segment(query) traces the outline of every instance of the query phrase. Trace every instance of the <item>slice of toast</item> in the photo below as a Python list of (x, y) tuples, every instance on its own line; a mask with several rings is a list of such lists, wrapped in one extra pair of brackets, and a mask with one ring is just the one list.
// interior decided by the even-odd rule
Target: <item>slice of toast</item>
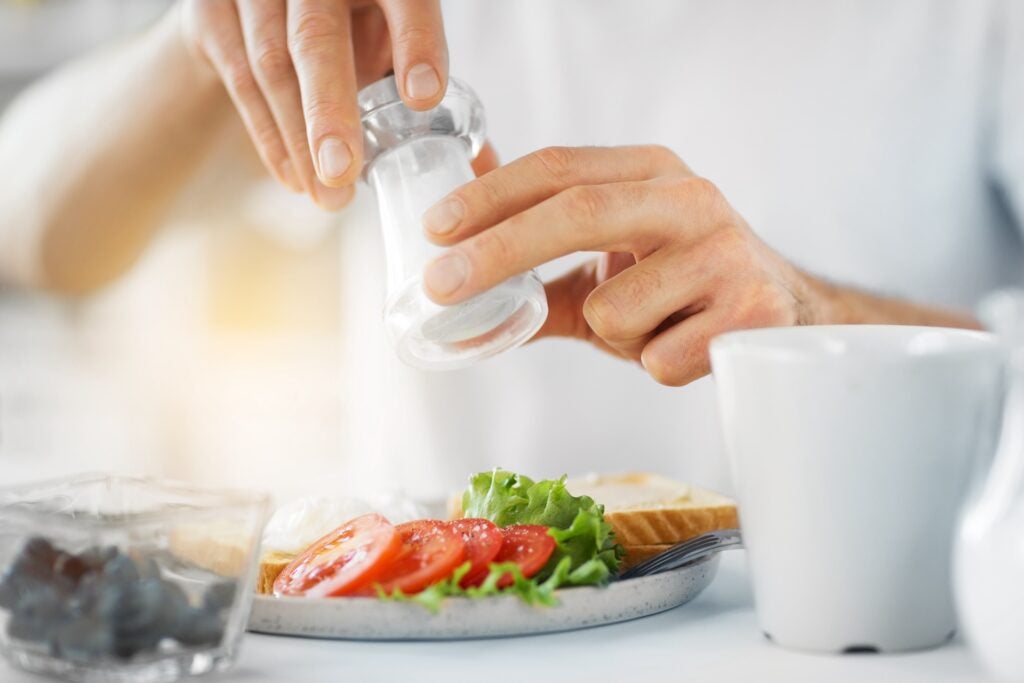
[(738, 527), (738, 516), (735, 502), (726, 496), (701, 488), (684, 484), (659, 475), (644, 473), (625, 473), (572, 479), (567, 482), (567, 489), (575, 495), (587, 495), (605, 506), (605, 518), (615, 531), (616, 541), (628, 549), (645, 546), (670, 546), (712, 530)]
[(256, 592), (260, 594), (271, 594), (273, 591), (273, 586), (274, 582), (283, 569), (295, 558), (295, 555), (278, 551), (271, 551), (262, 556), (257, 576)]

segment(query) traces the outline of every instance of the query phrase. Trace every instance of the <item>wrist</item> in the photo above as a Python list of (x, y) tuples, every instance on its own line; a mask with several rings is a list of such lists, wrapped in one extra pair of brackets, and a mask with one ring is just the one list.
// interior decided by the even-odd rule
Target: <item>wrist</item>
[(798, 270), (797, 275), (801, 284), (797, 298), (799, 309), (797, 314), (798, 324), (809, 325), (844, 324), (853, 322), (851, 313), (846, 305), (840, 288), (826, 281), (804, 272)]

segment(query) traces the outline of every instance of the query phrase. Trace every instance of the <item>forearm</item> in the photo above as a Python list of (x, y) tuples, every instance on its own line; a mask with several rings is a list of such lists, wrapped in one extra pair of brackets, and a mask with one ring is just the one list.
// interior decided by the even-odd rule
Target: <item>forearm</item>
[(818, 324), (889, 324), (935, 326), (975, 329), (981, 329), (980, 323), (968, 313), (946, 309), (935, 308), (896, 298), (886, 297), (834, 284), (812, 276), (806, 276), (815, 310), (811, 322)]
[(230, 103), (214, 76), (188, 54), (180, 37), (175, 10), (143, 35), (72, 64), (41, 81), (18, 98), (0, 122), (0, 165), (4, 178), (0, 190), (0, 280), (79, 294), (100, 286), (127, 269), (150, 240), (171, 202), (202, 158), (217, 130), (231, 113)]

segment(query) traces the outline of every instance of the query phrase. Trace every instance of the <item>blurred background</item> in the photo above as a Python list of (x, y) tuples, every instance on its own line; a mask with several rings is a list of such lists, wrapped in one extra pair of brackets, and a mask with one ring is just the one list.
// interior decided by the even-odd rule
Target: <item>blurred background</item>
[[(181, 212), (205, 217), (200, 225), (193, 219), (175, 219), (130, 274), (86, 301), (64, 301), (12, 289), (0, 289), (0, 484), (87, 469), (109, 469), (244, 486), (273, 484), (279, 498), (310, 493), (311, 481), (281, 462), (300, 455), (306, 473), (324, 459), (337, 463), (342, 456), (339, 326), (339, 222), (348, 218), (354, 229), (361, 211), (373, 210), (364, 200), (341, 216), (321, 212), (309, 202), (267, 183), (207, 177), (203, 181), (238, 185), (215, 210)], [(169, 0), (0, 0), (0, 110), (27, 84), (69, 58), (147, 26), (169, 6)], [(331, 480), (322, 487), (345, 491), (349, 482)]]

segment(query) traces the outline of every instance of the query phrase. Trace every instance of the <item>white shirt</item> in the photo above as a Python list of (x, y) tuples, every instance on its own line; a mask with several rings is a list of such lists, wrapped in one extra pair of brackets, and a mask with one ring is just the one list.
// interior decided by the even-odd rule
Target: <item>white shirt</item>
[[(452, 73), (475, 88), (487, 109), (490, 137), (505, 162), (547, 145), (666, 144), (694, 169), (715, 182), (763, 240), (800, 266), (835, 282), (945, 307), (971, 307), (987, 290), (1021, 281), (1022, 251), (1019, 224), (1024, 204), (1024, 3), (903, 1), (899, 2), (632, 2), (473, 1), (445, 5)], [(397, 462), (404, 477), (441, 484), (496, 464), (541, 476), (580, 471), (653, 470), (729, 490), (710, 378), (680, 389), (660, 387), (636, 366), (606, 356), (580, 342), (544, 340), (464, 371), (434, 375), (398, 368), (381, 338), (350, 355), (380, 392), (358, 414), (387, 416), (379, 423), (352, 424), (356, 451), (380, 462)], [(346, 327), (366, 329), (376, 323), (353, 314)], [(365, 257), (358, 246), (343, 255), (354, 264)], [(564, 262), (540, 269), (547, 278), (566, 268)], [(349, 289), (349, 301), (366, 292)]]

